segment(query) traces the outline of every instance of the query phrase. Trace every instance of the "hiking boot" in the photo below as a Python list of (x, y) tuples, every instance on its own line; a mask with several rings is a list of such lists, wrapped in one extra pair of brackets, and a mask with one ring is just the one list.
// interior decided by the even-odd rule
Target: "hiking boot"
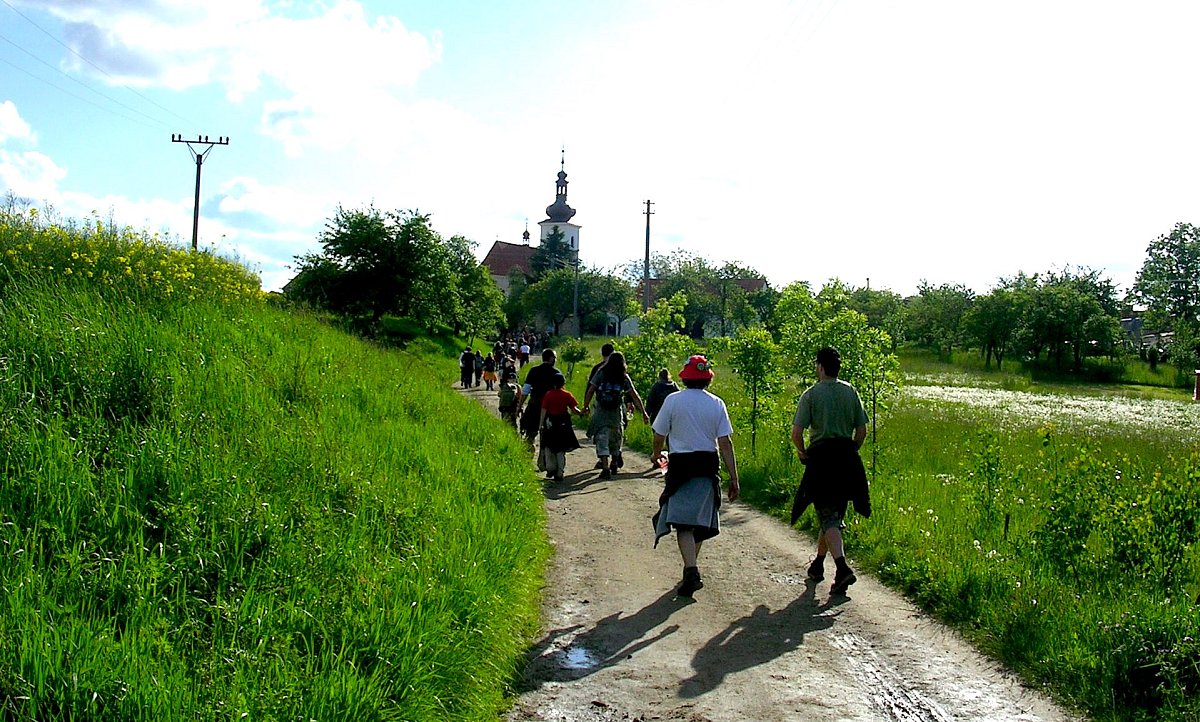
[(601, 469), (605, 468), (606, 464), (605, 464), (604, 460), (600, 459), (599, 458), (594, 466), (595, 469)]
[(853, 570), (847, 566), (838, 570), (830, 589), (830, 593), (836, 595), (840, 595), (844, 594), (849, 586), (855, 583), (857, 580)]
[(695, 591), (701, 589), (704, 585), (699, 572), (698, 567), (693, 566), (684, 568), (683, 577), (677, 592), (677, 596), (688, 597), (692, 597)]
[(612, 476), (616, 476), (621, 465), (615, 461), (610, 464), (609, 470)]
[(606, 480), (611, 479), (612, 475), (610, 471), (607, 467), (603, 467), (599, 475), (599, 479)]
[(564, 481), (564, 472), (560, 470), (560, 471), (556, 472), (554, 476), (555, 481), (560, 482)]
[(822, 581), (824, 578), (823, 559), (814, 559), (814, 560), (807, 569), (807, 579), (816, 582)]

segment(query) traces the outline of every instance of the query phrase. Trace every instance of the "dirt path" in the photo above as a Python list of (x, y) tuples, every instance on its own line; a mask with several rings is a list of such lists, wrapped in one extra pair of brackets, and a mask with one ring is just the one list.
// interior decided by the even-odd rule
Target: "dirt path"
[[(555, 549), (543, 597), (543, 635), (532, 652), (522, 691), (507, 721), (590, 722), (673, 720), (692, 722), (823, 720), (897, 721), (994, 720), (998, 722), (1077, 720), (1028, 688), (901, 597), (862, 573), (846, 597), (829, 597), (830, 568), (825, 583), (806, 583), (804, 571), (815, 550), (809, 538), (738, 502), (722, 506), (722, 534), (705, 544), (699, 561), (706, 585), (693, 601), (673, 596), (682, 571), (673, 535), (654, 548), (651, 521), (662, 479), (643, 475), (650, 467), (647, 455), (626, 451), (623, 472), (611, 480), (599, 480), (594, 447), (579, 433), (583, 448), (569, 455), (565, 481), (545, 483), (548, 532)], [(495, 412), (495, 394), (472, 389), (467, 393)]]

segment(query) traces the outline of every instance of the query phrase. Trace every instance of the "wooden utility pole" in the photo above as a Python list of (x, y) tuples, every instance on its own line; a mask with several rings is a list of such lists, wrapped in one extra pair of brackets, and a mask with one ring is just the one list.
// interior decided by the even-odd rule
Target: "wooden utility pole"
[[(198, 249), (198, 230), (200, 199), (201, 169), (204, 160), (215, 145), (229, 145), (229, 138), (219, 136), (216, 141), (210, 140), (208, 136), (199, 136), (194, 140), (185, 140), (181, 134), (172, 134), (172, 142), (185, 143), (194, 158), (196, 167), (193, 227), (192, 242), (193, 251)], [(198, 152), (191, 144), (208, 145), (205, 149)]]
[(645, 201), (646, 209), (644, 213), (646, 217), (645, 253), (644, 262), (643, 289), (643, 313), (648, 311), (650, 304), (650, 216), (654, 213), (651, 209), (652, 203), (649, 199)]

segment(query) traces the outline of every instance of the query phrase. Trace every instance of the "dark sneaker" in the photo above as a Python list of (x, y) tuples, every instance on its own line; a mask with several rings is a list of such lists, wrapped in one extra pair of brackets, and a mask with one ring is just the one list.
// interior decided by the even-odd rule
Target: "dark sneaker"
[(701, 589), (704, 585), (699, 572), (698, 567), (685, 567), (682, 581), (677, 592), (678, 596), (687, 597), (691, 598), (695, 591)]
[(807, 569), (807, 579), (818, 582), (824, 580), (824, 569), (823, 560), (814, 560)]
[(560, 470), (554, 476), (555, 481), (560, 482), (564, 481), (564, 472)]
[(614, 456), (613, 466), (614, 464), (615, 469), (623, 468), (623, 455), (619, 454)]
[(844, 594), (849, 586), (855, 583), (857, 579), (852, 569), (847, 566), (844, 570), (840, 570), (835, 574), (835, 578), (830, 590), (831, 594), (839, 595)]
[(606, 467), (601, 469), (601, 471), (599, 475), (599, 479), (605, 480), (606, 479), (610, 479), (612, 475), (608, 468)]
[(609, 470), (612, 475), (617, 475), (620, 467), (619, 463), (614, 462), (610, 465)]
[(598, 459), (594, 467), (596, 469), (602, 469), (604, 468), (606, 464), (605, 464), (604, 460), (600, 459)]

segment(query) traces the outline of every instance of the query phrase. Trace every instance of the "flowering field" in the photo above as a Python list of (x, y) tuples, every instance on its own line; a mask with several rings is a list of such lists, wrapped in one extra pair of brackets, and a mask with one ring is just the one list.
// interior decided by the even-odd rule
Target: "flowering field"
[(1009, 428), (1037, 428), (1051, 424), (1063, 430), (1083, 435), (1092, 434), (1106, 435), (1117, 429), (1122, 433), (1159, 434), (1171, 437), (1183, 448), (1200, 444), (1200, 404), (1119, 396), (1076, 396), (1061, 394), (1048, 394), (954, 385), (950, 386), (912, 386), (905, 389), (912, 399), (944, 406), (968, 409), (974, 414), (987, 415), (997, 423)]
[(203, 300), (223, 301), (254, 300), (262, 297), (259, 278), (245, 267), (207, 252), (195, 253), (168, 244), (157, 234), (104, 222), (96, 216), (84, 223), (48, 221), (36, 208), (20, 208), (11, 203), (0, 209), (0, 269), (7, 272), (0, 275), (0, 283), (17, 278), (51, 283), (68, 287), (85, 287), (100, 292), (138, 300), (179, 298), (190, 301)]

